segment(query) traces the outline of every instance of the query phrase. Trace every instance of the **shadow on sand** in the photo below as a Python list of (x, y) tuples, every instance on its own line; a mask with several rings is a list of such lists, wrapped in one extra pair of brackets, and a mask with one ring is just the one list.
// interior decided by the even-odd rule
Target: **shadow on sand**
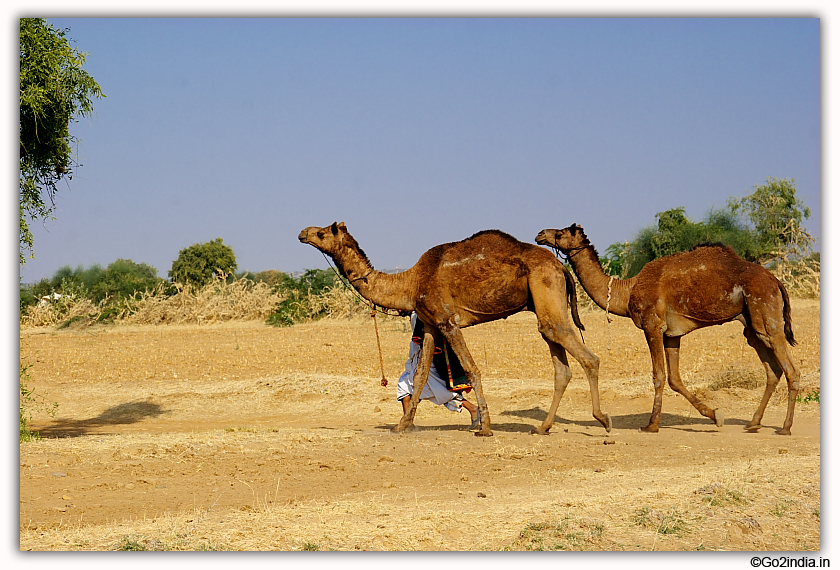
[[(688, 416), (680, 414), (674, 414), (663, 412), (661, 416), (660, 428), (677, 428), (686, 431), (707, 431), (707, 428), (714, 427), (714, 423), (707, 418), (697, 415)], [(650, 419), (650, 413), (640, 413), (636, 414), (627, 414), (619, 415), (611, 414), (613, 429), (639, 429), (647, 425)], [(510, 410), (499, 412), (503, 415), (528, 418), (542, 422), (547, 417), (547, 411), (537, 407), (523, 410)], [(575, 421), (555, 416), (555, 425), (574, 425), (584, 427), (601, 427), (600, 423), (594, 419), (583, 421)], [(732, 425), (747, 426), (748, 420), (727, 417), (724, 425)], [(701, 430), (696, 430), (689, 426), (699, 426)]]
[[(547, 411), (539, 407), (534, 407), (529, 409), (513, 410), (504, 410), (495, 415), (491, 414), (491, 427), (493, 431), (516, 433), (531, 433), (536, 425), (509, 421), (503, 422), (499, 421), (500, 417), (517, 418), (526, 418), (542, 423), (547, 416)], [(662, 429), (672, 428), (688, 431), (704, 432), (714, 428), (714, 423), (707, 418), (699, 416), (689, 416), (662, 412), (660, 425)], [(647, 425), (651, 415), (647, 413), (634, 414), (612, 415), (612, 424), (614, 429), (637, 430)], [(569, 426), (603, 428), (599, 421), (594, 419), (581, 421), (568, 419), (555, 415), (555, 421), (552, 431), (557, 432), (560, 427)], [(415, 425), (418, 430), (427, 431), (467, 431), (467, 424), (423, 425), (421, 417), (419, 426), (415, 417)], [(726, 418), (725, 425), (747, 425), (747, 420), (732, 418)], [(391, 430), (394, 424), (375, 426), (379, 429)], [(598, 432), (597, 436), (604, 435)]]
[(130, 402), (111, 407), (98, 416), (93, 418), (82, 420), (77, 420), (66, 418), (58, 418), (46, 427), (37, 429), (41, 436), (45, 438), (77, 437), (88, 434), (92, 428), (100, 428), (104, 426), (129, 425), (151, 418), (157, 417), (168, 412), (164, 410), (157, 404), (143, 401), (139, 402)]

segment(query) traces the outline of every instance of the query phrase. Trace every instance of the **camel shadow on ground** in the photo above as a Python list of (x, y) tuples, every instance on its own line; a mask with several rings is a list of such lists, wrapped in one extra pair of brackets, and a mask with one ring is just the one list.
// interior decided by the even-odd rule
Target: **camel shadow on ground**
[[(686, 431), (708, 431), (708, 428), (715, 428), (714, 423), (707, 418), (700, 416), (689, 416), (678, 414), (662, 413), (660, 428), (674, 428)], [(649, 424), (650, 413), (611, 415), (613, 429), (639, 429)], [(539, 407), (535, 407), (527, 409), (503, 411), (498, 415), (528, 418), (542, 422), (547, 416), (547, 411)], [(600, 423), (594, 419), (582, 421), (568, 419), (559, 416), (555, 416), (554, 426), (569, 425), (584, 427), (602, 427)], [(735, 425), (746, 426), (749, 421), (736, 418), (726, 418), (725, 425)], [(695, 429), (690, 426), (696, 426), (701, 429)], [(531, 427), (527, 426), (529, 432)]]
[[(414, 427), (416, 431), (437, 432), (470, 431), (467, 423), (457, 424), (423, 425), (422, 419), (419, 424), (415, 421)], [(530, 433), (533, 429), (532, 425), (520, 423), (504, 423), (492, 422), (491, 429), (495, 431), (513, 433)], [(375, 429), (391, 430), (397, 425), (395, 424), (377, 425)]]
[(86, 435), (93, 429), (113, 425), (130, 425), (150, 418), (154, 418), (170, 412), (162, 409), (158, 404), (143, 401), (120, 404), (109, 408), (96, 417), (82, 420), (78, 420), (67, 418), (59, 418), (55, 420), (48, 426), (36, 429), (42, 438), (66, 438)]

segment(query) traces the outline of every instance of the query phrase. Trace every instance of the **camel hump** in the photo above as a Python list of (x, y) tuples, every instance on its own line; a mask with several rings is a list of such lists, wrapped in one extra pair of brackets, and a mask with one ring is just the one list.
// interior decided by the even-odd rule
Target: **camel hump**
[(522, 243), (514, 237), (507, 233), (500, 230), (494, 229), (490, 229), (477, 232), (471, 236), (463, 240), (465, 242), (479, 238), (484, 237), (495, 237), (507, 241), (518, 243)]

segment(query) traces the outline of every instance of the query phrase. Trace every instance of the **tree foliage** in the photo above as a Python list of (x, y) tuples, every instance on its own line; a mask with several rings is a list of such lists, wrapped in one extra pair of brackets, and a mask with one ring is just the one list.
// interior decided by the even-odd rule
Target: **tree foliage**
[(285, 294), (287, 298), (279, 304), (275, 312), (268, 320), (269, 324), (281, 326), (289, 326), (301, 321), (304, 315), (312, 313), (311, 307), (307, 306), (308, 302), (312, 300), (312, 296), (321, 295), (338, 284), (340, 279), (333, 270), (308, 269), (297, 278), (285, 273), (280, 274), (275, 286), (276, 290)]
[(810, 217), (811, 212), (797, 196), (793, 180), (779, 180), (770, 177), (766, 185), (756, 187), (753, 193), (743, 198), (731, 198), (724, 209), (712, 209), (701, 222), (689, 221), (682, 206), (657, 213), (657, 224), (645, 227), (637, 233), (633, 241), (613, 244), (607, 249), (604, 258), (605, 270), (614, 275), (628, 278), (635, 275), (648, 263), (657, 258), (690, 249), (698, 244), (719, 242), (730, 245), (746, 260), (762, 264), (794, 254), (801, 257), (809, 253), (814, 240), (801, 226), (802, 220)]
[(235, 274), (237, 267), (236, 257), (232, 248), (224, 243), (221, 237), (206, 243), (192, 245), (180, 251), (178, 257), (173, 263), (172, 268), (168, 274), (171, 281), (185, 285), (190, 285), (200, 287), (210, 282), (214, 279), (224, 277)]
[(108, 297), (118, 299), (128, 298), (137, 292), (152, 290), (164, 280), (157, 275), (157, 269), (144, 263), (137, 263), (129, 259), (118, 259), (105, 269), (95, 284), (90, 288), (92, 300), (97, 303)]
[(815, 240), (802, 226), (803, 220), (811, 217), (811, 210), (796, 195), (795, 179), (777, 179), (770, 176), (764, 185), (754, 187), (755, 192), (743, 198), (731, 198), (727, 204), (732, 212), (743, 215), (749, 220), (755, 233), (759, 249), (757, 256), (761, 261), (768, 261), (777, 258), (786, 258), (792, 255), (799, 257), (809, 254)]
[(82, 68), (87, 55), (72, 47), (66, 37), (67, 30), (58, 30), (41, 18), (20, 18), (20, 117), (19, 122), (20, 144), (20, 264), (33, 255), (33, 238), (28, 224), (29, 220), (48, 219), (54, 209), (58, 182), (63, 179), (71, 179), (73, 171), (73, 145), (79, 141), (70, 132), (70, 123), (81, 117), (92, 115), (93, 107), (92, 99), (104, 97), (100, 85)]
[(137, 263), (129, 259), (118, 259), (103, 269), (99, 264), (95, 264), (87, 268), (80, 266), (74, 269), (68, 265), (58, 269), (50, 279), (43, 279), (30, 288), (21, 286), (21, 313), (27, 306), (37, 303), (43, 297), (57, 293), (63, 295), (73, 295), (86, 298), (97, 304), (108, 298), (116, 300), (128, 298), (135, 293), (153, 289), (164, 280), (157, 275), (157, 269), (145, 263)]

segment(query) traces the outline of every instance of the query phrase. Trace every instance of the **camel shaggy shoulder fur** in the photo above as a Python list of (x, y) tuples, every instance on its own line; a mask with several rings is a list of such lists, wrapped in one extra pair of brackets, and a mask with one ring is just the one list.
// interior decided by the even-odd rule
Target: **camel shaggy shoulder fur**
[(760, 405), (745, 430), (758, 430), (769, 400), (784, 372), (788, 383), (788, 405), (786, 417), (778, 435), (790, 435), (800, 376), (786, 345), (795, 345), (792, 328), (789, 297), (783, 284), (765, 268), (742, 259), (731, 247), (720, 244), (708, 244), (648, 262), (635, 278), (615, 279), (605, 275), (596, 251), (580, 226), (575, 224), (562, 230), (544, 229), (536, 237), (537, 243), (557, 248), (566, 255), (587, 294), (602, 308), (609, 306), (610, 313), (631, 318), (636, 326), (644, 331), (652, 358), (655, 395), (652, 415), (645, 431), (655, 432), (659, 429), (664, 381), (666, 377), (671, 388), (686, 397), (701, 414), (713, 420), (719, 428), (724, 423), (720, 410), (712, 410), (687, 389), (679, 376), (679, 350), (681, 337), (699, 328), (739, 320), (744, 326), (744, 334), (748, 343), (757, 353), (766, 371), (767, 383)]
[[(299, 241), (312, 245), (332, 258), (341, 272), (364, 298), (379, 306), (406, 312), (415, 311), (424, 325), (424, 348), (415, 380), (415, 393), (420, 395), (428, 378), (434, 347), (441, 346), (443, 338), (450, 344), (465, 370), (467, 378), (475, 390), (481, 417), (479, 436), (492, 436), (489, 413), (483, 391), (480, 372), (468, 349), (461, 332), (462, 328), (507, 317), (523, 310), (533, 311), (537, 314), (539, 330), (549, 347), (555, 371), (553, 400), (545, 420), (535, 433), (547, 434), (553, 423), (558, 405), (571, 377), (567, 351), (582, 365), (589, 382), (594, 416), (609, 432), (612, 426), (609, 415), (601, 412), (598, 388), (599, 358), (582, 343), (575, 326), (583, 328), (577, 314), (576, 295), (572, 275), (547, 249), (518, 241), (510, 235), (494, 230), (480, 232), (462, 241), (439, 245), (425, 252), (414, 266), (402, 273), (388, 274), (376, 271), (343, 222), (324, 227), (308, 227), (299, 234)], [(394, 431), (411, 430), (419, 399), (412, 398), (411, 404)]]

